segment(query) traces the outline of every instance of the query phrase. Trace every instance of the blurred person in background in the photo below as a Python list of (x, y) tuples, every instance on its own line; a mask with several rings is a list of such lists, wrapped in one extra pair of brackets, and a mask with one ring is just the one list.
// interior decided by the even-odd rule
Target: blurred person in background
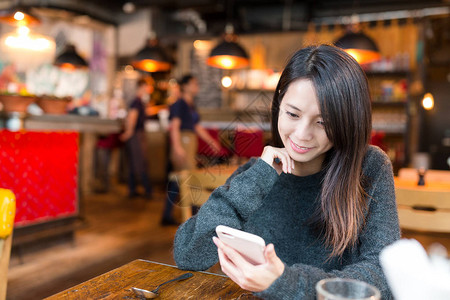
[[(220, 143), (213, 138), (211, 136), (204, 127), (200, 125), (200, 117), (195, 107), (194, 99), (199, 90), (199, 85), (197, 79), (190, 74), (186, 74), (179, 81), (180, 96), (177, 101), (170, 106), (169, 124), (170, 164), (169, 171), (191, 170), (196, 168), (196, 156), (198, 144), (197, 136), (204, 140), (211, 148), (215, 152), (219, 152), (221, 148)], [(169, 179), (166, 202), (163, 212), (161, 223), (163, 225), (178, 225), (172, 215), (173, 206), (179, 193), (179, 186), (177, 182)]]
[(146, 115), (145, 112), (145, 105), (149, 101), (152, 90), (152, 86), (144, 79), (139, 79), (137, 83), (137, 88), (136, 95), (130, 104), (125, 122), (125, 131), (120, 137), (121, 141), (126, 142), (126, 154), (128, 162), (129, 171), (128, 184), (129, 192), (128, 197), (133, 198), (139, 196), (137, 189), (137, 178), (140, 178), (140, 181), (145, 190), (144, 198), (150, 199), (152, 195), (152, 186), (148, 174), (148, 170), (147, 147), (144, 128)]

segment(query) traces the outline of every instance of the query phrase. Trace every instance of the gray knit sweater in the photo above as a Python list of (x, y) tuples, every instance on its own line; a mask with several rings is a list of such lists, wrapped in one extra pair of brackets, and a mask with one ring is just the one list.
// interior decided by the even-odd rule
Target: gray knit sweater
[(367, 188), (369, 208), (364, 229), (360, 234), (357, 247), (353, 250), (346, 250), (342, 258), (327, 260), (330, 250), (324, 246), (316, 232), (306, 224), (317, 206), (323, 172), (303, 177), (283, 173), (279, 176), (275, 170), (261, 159), (254, 159), (242, 166), (227, 180), (226, 184), (216, 189), (197, 214), (180, 226), (176, 234), (174, 244), (174, 256), (177, 266), (182, 269), (197, 270), (205, 270), (218, 262), (217, 248), (212, 241), (216, 225), (226, 225), (259, 235), (268, 243), (273, 243), (277, 254), (285, 264), (285, 271), (268, 289), (254, 294), (264, 299), (315, 299), (315, 284), (321, 279), (331, 277), (341, 277), (358, 279), (369, 283), (379, 288), (383, 299), (392, 299), (391, 295), (379, 262), (379, 252), (386, 246), (400, 238), (399, 228), (391, 163), (385, 153), (376, 147), (370, 146), (363, 163), (363, 173), (370, 183)]

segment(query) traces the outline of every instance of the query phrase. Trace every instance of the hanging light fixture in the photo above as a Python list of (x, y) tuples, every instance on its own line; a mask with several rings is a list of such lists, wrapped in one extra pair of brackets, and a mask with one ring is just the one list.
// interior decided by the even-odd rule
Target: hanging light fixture
[(150, 72), (156, 72), (167, 71), (171, 69), (171, 64), (164, 51), (158, 44), (158, 41), (154, 35), (155, 34), (151, 34), (151, 37), (147, 40), (146, 44), (135, 56), (132, 62), (133, 67), (143, 71)]
[(77, 53), (74, 45), (72, 44), (67, 44), (65, 48), (62, 52), (56, 59), (54, 63), (56, 65), (63, 69), (67, 70), (71, 70), (88, 68), (88, 65), (86, 61)]
[(132, 61), (132, 66), (140, 70), (148, 72), (161, 72), (170, 70), (171, 66), (170, 60), (163, 49), (159, 45), (156, 34), (153, 30), (152, 25), (153, 20), (152, 15), (152, 11), (150, 8), (149, 12), (150, 16), (150, 26), (149, 37), (147, 40), (146, 44), (135, 56)]
[(225, 27), (225, 32), (223, 36), (223, 41), (213, 48), (207, 60), (207, 64), (214, 67), (224, 69), (236, 69), (243, 68), (249, 65), (249, 58), (246, 52), (237, 42), (237, 37), (234, 33), (234, 27), (231, 21), (233, 5), (234, 0), (226, 0), (227, 16), (227, 24)]
[(208, 65), (218, 68), (225, 69), (236, 69), (245, 67), (249, 65), (249, 58), (246, 52), (237, 42), (237, 37), (234, 33), (234, 28), (232, 24), (227, 24), (225, 29), (225, 33), (222, 42), (215, 47), (211, 52), (207, 61)]
[(29, 28), (25, 26), (20, 26), (10, 33), (6, 33), (0, 37), (0, 55), (3, 61), (13, 63), (18, 71), (24, 71), (32, 69), (41, 65), (42, 64), (51, 62), (54, 58), (55, 50), (55, 43), (53, 39), (49, 37), (35, 33), (31, 33)]
[(373, 62), (379, 60), (381, 57), (380, 51), (374, 41), (360, 30), (359, 22), (359, 18), (357, 15), (353, 15), (351, 19), (352, 19), (352, 24), (347, 28), (347, 33), (336, 41), (335, 44), (336, 46), (341, 48), (353, 57), (360, 64), (365, 64)]
[(3, 10), (0, 10), (0, 21), (7, 24), (14, 26), (32, 26), (40, 24), (40, 21), (37, 17), (30, 13), (28, 9), (20, 6), (16, 6), (11, 8)]

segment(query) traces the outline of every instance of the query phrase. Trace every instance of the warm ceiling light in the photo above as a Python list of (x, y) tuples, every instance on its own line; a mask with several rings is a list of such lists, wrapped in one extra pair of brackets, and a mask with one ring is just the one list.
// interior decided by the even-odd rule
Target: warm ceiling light
[(423, 105), (424, 109), (429, 110), (433, 109), (434, 105), (434, 98), (432, 94), (430, 93), (426, 93), (423, 98), (422, 103), (422, 107)]
[(196, 49), (199, 50), (207, 50), (211, 49), (211, 41), (203, 40), (195, 40), (193, 44)]
[(134, 70), (133, 66), (129, 65), (126, 65), (124, 68), (125, 73), (132, 73)]
[(333, 44), (341, 48), (354, 58), (359, 64), (365, 64), (374, 62), (380, 59), (381, 55), (379, 50), (377, 46), (373, 40), (362, 32), (360, 25), (360, 20), (358, 14), (353, 14), (350, 19), (350, 22), (347, 26), (347, 32)]
[(349, 54), (360, 64), (365, 64), (373, 62), (378, 60), (382, 57), (374, 41), (362, 32), (348, 32), (334, 43), (336, 46), (341, 48)]
[(20, 21), (24, 20), (25, 17), (24, 13), (23, 13), (19, 11), (18, 11), (14, 14), (14, 18), (16, 21)]
[(63, 69), (70, 71), (77, 69), (81, 69), (88, 68), (88, 65), (86, 61), (77, 53), (74, 45), (70, 44), (68, 44), (63, 51), (56, 59), (54, 63), (56, 65)]
[(28, 27), (24, 26), (20, 26), (17, 30), (17, 32), (18, 32), (20, 36), (25, 36), (29, 34), (30, 33), (30, 29)]
[(218, 68), (225, 69), (234, 69), (243, 68), (249, 65), (249, 58), (245, 50), (236, 42), (237, 38), (234, 32), (233, 25), (227, 24), (225, 31), (224, 40), (212, 50), (207, 61), (208, 65)]
[(224, 76), (221, 81), (223, 87), (228, 88), (232, 85), (232, 80), (230, 76)]
[(40, 20), (36, 17), (29, 13), (27, 9), (25, 8), (21, 8), (15, 7), (5, 10), (1, 10), (0, 13), (0, 21), (4, 23), (6, 23), (13, 26), (32, 26), (40, 24)]
[(38, 34), (30, 33), (30, 29), (24, 26), (21, 26), (11, 33), (4, 34), (0, 39), (0, 54), (3, 60), (15, 64), (17, 69), (23, 71), (32, 69), (42, 64), (51, 62), (54, 58), (55, 48), (55, 42), (51, 38)]
[(146, 46), (137, 53), (132, 62), (133, 67), (143, 71), (150, 72), (158, 72), (167, 71), (171, 69), (171, 64), (165, 53), (162, 48), (158, 44), (157, 38), (152, 38), (147, 41)]

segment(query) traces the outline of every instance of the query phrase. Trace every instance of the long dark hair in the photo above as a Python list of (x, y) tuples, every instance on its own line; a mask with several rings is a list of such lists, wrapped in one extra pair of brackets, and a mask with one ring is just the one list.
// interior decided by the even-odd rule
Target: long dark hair
[(320, 207), (311, 219), (311, 223), (318, 229), (326, 245), (332, 248), (330, 257), (341, 256), (346, 249), (355, 245), (358, 239), (358, 235), (364, 224), (364, 214), (367, 207), (366, 195), (363, 188), (362, 180), (362, 162), (368, 147), (371, 131), (371, 106), (369, 90), (366, 76), (357, 62), (349, 55), (339, 48), (329, 45), (321, 45), (307, 47), (296, 52), (289, 61), (284, 70), (277, 85), (272, 104), (272, 133), (274, 146), (284, 148), (278, 130), (279, 106), (290, 84), (298, 79), (307, 79), (312, 81), (318, 99), (322, 117), (325, 123), (325, 131), (329, 140), (334, 144), (327, 154), (323, 167), (325, 171), (320, 198)]

